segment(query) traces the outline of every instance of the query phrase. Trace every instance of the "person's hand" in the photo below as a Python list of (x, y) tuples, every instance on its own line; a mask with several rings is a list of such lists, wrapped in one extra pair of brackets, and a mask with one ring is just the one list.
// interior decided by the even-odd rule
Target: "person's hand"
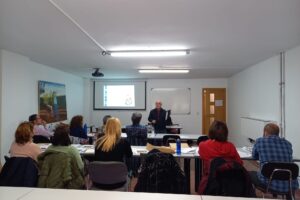
[(45, 127), (46, 126), (47, 122), (43, 120), (42, 119), (41, 124)]
[(152, 124), (155, 124), (156, 122), (156, 120), (152, 120)]

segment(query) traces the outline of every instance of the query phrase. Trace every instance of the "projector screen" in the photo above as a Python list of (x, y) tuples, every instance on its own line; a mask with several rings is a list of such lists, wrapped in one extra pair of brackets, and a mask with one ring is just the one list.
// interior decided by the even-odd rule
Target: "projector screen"
[(94, 110), (146, 110), (146, 81), (94, 81)]

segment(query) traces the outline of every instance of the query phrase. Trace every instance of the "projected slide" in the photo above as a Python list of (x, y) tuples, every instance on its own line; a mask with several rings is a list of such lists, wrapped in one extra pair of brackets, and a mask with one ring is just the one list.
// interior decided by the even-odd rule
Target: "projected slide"
[(135, 107), (135, 86), (133, 85), (104, 85), (103, 92), (103, 103), (104, 107)]
[(132, 80), (103, 80), (101, 81), (94, 81), (94, 100), (93, 102), (94, 110), (146, 110), (146, 82), (139, 80), (134, 81)]

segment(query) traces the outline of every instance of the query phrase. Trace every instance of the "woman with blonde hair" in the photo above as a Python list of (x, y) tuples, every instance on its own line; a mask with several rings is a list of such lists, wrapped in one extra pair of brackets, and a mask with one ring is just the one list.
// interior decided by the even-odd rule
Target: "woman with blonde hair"
[(37, 157), (41, 152), (41, 151), (40, 147), (36, 144), (32, 142), (33, 134), (34, 136), (33, 128), (33, 124), (29, 122), (22, 122), (18, 127), (15, 133), (15, 140), (11, 145), (9, 152), (11, 157), (29, 157), (37, 161)]
[(129, 143), (121, 138), (121, 124), (119, 118), (115, 118), (111, 117), (113, 118), (109, 118), (106, 124), (105, 129), (105, 134), (96, 141), (95, 150), (95, 160), (102, 161), (117, 161), (124, 162), (124, 157), (131, 157), (132, 155), (132, 151)]

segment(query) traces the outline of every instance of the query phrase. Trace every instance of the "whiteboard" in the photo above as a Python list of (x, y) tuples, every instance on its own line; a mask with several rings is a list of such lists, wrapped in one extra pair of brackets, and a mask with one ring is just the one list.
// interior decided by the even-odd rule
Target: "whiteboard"
[(241, 134), (247, 137), (248, 138), (255, 140), (258, 138), (263, 136), (263, 134), (264, 126), (269, 123), (277, 123), (271, 120), (267, 120), (254, 118), (246, 117), (241, 117)]
[(151, 88), (150, 95), (150, 97), (151, 107), (155, 107), (155, 101), (160, 100), (162, 101), (162, 107), (166, 110), (171, 110), (171, 114), (190, 114), (191, 110), (191, 89), (189, 88)]

